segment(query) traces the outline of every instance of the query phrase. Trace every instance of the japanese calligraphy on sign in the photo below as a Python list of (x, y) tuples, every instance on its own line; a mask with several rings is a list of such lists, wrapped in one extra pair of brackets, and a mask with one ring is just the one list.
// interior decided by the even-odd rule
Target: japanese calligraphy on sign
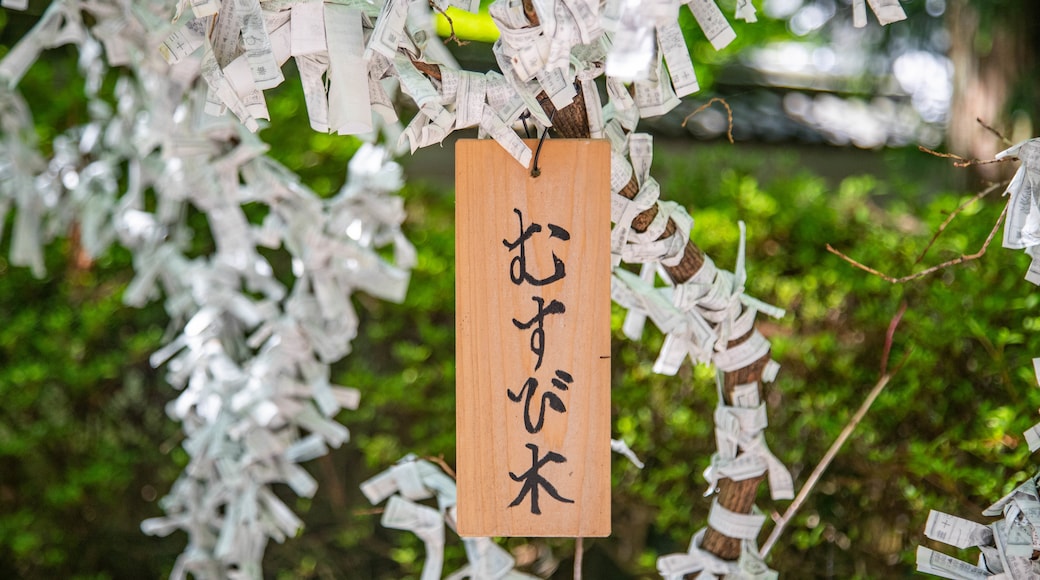
[(542, 146), (537, 179), (491, 140), (460, 140), (456, 149), (457, 446), (459, 533), (464, 536), (605, 536), (610, 534), (610, 408), (610, 264), (609, 251), (610, 149), (607, 140), (549, 140)]

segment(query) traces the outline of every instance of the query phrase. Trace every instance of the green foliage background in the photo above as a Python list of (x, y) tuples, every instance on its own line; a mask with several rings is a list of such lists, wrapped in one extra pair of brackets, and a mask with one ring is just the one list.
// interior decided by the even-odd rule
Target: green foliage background
[[(1040, 353), (1040, 297), (1023, 278), (1029, 259), (996, 246), (982, 259), (897, 287), (850, 267), (823, 248), (828, 243), (891, 274), (907, 274), (938, 224), (973, 192), (948, 186), (949, 165), (911, 150), (858, 154), (825, 179), (803, 167), (831, 150), (701, 144), (659, 151), (654, 168), (666, 198), (685, 205), (697, 221), (692, 238), (724, 268), (735, 263), (738, 218), (749, 225), (749, 293), (789, 310), (787, 318), (761, 323), (784, 369), (766, 392), (770, 408), (769, 444), (801, 484), (877, 379), (885, 328), (903, 300), (910, 306), (895, 339), (893, 359), (913, 352), (772, 553), (771, 564), (787, 577), (869, 578), (909, 575), (929, 508), (980, 520), (980, 510), (1035, 471), (1021, 435), (1035, 420), (1040, 398), (1029, 360)], [(75, 244), (64, 240), (48, 249), (49, 276), (41, 281), (0, 261), (0, 578), (152, 578), (167, 574), (185, 538), (147, 538), (138, 530), (140, 520), (160, 514), (158, 503), (186, 461), (175, 425), (162, 410), (175, 395), (146, 359), (161, 344), (167, 322), (159, 304), (135, 311), (121, 306), (121, 294), (131, 275), (126, 253), (117, 249), (88, 265), (78, 260)], [(394, 306), (361, 295), (362, 327), (353, 353), (335, 368), (339, 382), (362, 389), (362, 407), (339, 417), (353, 432), (351, 443), (308, 466), (322, 485), (314, 500), (301, 500), (280, 489), (308, 521), (303, 536), (268, 549), (264, 567), (271, 578), (418, 578), (423, 558), (422, 543), (407, 533), (382, 529), (357, 485), (409, 452), (452, 460), (454, 452), (453, 196), (449, 187), (413, 172), (403, 193), (409, 214), (406, 230), (420, 252), (406, 303)], [(616, 457), (613, 469), (614, 536), (591, 543), (585, 571), (589, 578), (654, 577), (654, 561), (659, 554), (684, 550), (692, 532), (704, 525), (708, 507), (701, 474), (714, 448), (712, 418), (715, 399), (712, 370), (685, 366), (675, 378), (650, 372), (662, 339), (652, 328), (638, 344), (619, 335), (623, 312), (614, 310), (613, 435), (624, 438), (648, 464), (642, 472)], [(299, 87), (290, 82), (270, 101), (275, 124), (263, 133), (277, 156), (323, 196), (337, 191), (356, 141), (306, 132)], [(44, 146), (59, 128), (83, 121), (84, 111), (70, 58), (35, 67), (22, 86), (27, 95), (49, 95), (35, 110)], [(924, 261), (933, 264), (979, 248), (1004, 204), (995, 194), (963, 213)], [(511, 539), (505, 543), (531, 571), (568, 578), (571, 541)], [(449, 539), (447, 570), (465, 562), (460, 542)], [(862, 174), (857, 159), (884, 168), (879, 174)], [(783, 510), (763, 493), (759, 503), (766, 511)]]

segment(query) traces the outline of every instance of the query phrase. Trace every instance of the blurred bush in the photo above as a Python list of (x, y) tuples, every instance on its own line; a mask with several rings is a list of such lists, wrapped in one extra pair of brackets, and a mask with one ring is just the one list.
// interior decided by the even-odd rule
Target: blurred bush
[(166, 316), (158, 305), (138, 311), (123, 307), (120, 296), (131, 275), (129, 257), (118, 252), (92, 265), (76, 260), (75, 245), (67, 241), (51, 247), (48, 254), (49, 277), (36, 280), (25, 269), (11, 268), (0, 258), (0, 442), (0, 578), (87, 578), (156, 576), (171, 566), (184, 541), (178, 537), (160, 541), (146, 539), (137, 528), (142, 516), (156, 510), (155, 503), (185, 463), (177, 426), (164, 415), (164, 404), (172, 395), (146, 361), (160, 343)]

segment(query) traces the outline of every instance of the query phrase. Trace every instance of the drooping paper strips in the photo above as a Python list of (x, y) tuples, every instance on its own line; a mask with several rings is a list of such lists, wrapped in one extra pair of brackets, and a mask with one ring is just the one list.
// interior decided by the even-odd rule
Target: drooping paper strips
[[(144, 521), (143, 531), (164, 535), (179, 527), (189, 533), (189, 548), (174, 569), (175, 576), (188, 572), (215, 578), (240, 569), (249, 577), (259, 577), (264, 544), (269, 537), (280, 541), (297, 533), (303, 524), (269, 489), (269, 483), (284, 482), (301, 497), (315, 494), (317, 483), (298, 463), (320, 456), (347, 441), (350, 431), (333, 419), (341, 408), (356, 409), (360, 393), (331, 383), (329, 364), (348, 354), (358, 321), (348, 295), (353, 289), (400, 302), (406, 287), (413, 251), (398, 229), (404, 213), (386, 196), (401, 185), (399, 167), (385, 164), (385, 153), (366, 145), (351, 162), (348, 182), (338, 196), (324, 202), (303, 186), (288, 179), (269, 159), (244, 157), (238, 148), (212, 163), (187, 164), (179, 180), (193, 185), (192, 201), (208, 212), (218, 247), (215, 257), (186, 261), (176, 250), (147, 235), (143, 243), (160, 242), (152, 251), (161, 257), (143, 266), (131, 286), (141, 298), (151, 292), (156, 268), (164, 268), (163, 289), (170, 302), (181, 304), (188, 321), (183, 333), (152, 357), (153, 365), (167, 363), (169, 382), (184, 391), (168, 408), (168, 414), (184, 424), (190, 466), (162, 503), (167, 516)], [(275, 279), (273, 269), (256, 250), (260, 244), (286, 249), (293, 257), (295, 281), (288, 290)], [(238, 202), (266, 200), (272, 210), (259, 227), (246, 223)], [(229, 175), (247, 186), (232, 186), (220, 172), (230, 160), (245, 163)], [(400, 263), (385, 262), (374, 250), (388, 244), (394, 246)], [(148, 214), (138, 211), (132, 214), (133, 227), (148, 227)], [(265, 298), (254, 302), (245, 292), (260, 291)], [(191, 176), (191, 166), (202, 170), (199, 176)]]
[(1019, 143), (997, 154), (996, 159), (1018, 157), (1020, 165), (1004, 194), (1009, 196), (1007, 204), (1007, 216), (1004, 227), (1003, 247), (1011, 249), (1022, 249), (1033, 258), (1024, 279), (1040, 286), (1040, 139), (1030, 139)]
[(933, 510), (929, 514), (924, 534), (929, 538), (962, 549), (977, 547), (981, 551), (976, 565), (922, 546), (917, 548), (917, 567), (918, 571), (949, 579), (975, 579), (982, 580), (990, 578), (1025, 579), (1040, 577), (1040, 563), (1033, 557), (1040, 549), (1040, 492), (1038, 486), (1039, 474), (1029, 479), (983, 512), (984, 516), (1001, 518), (991, 524), (985, 525)]
[[(1001, 518), (988, 525), (932, 510), (926, 523), (925, 534), (928, 538), (960, 549), (979, 548), (980, 554), (976, 565), (922, 546), (917, 549), (917, 571), (951, 579), (1000, 579), (1016, 580), (1040, 577), (1040, 524), (1040, 473), (1016, 487), (1013, 491), (982, 512), (984, 516)], [(1036, 424), (1024, 434), (1031, 453), (1040, 448), (1040, 424)], [(1033, 366), (1038, 384), (1040, 384), (1040, 358), (1033, 358)]]
[[(457, 532), (457, 510), (456, 485), (454, 480), (433, 464), (409, 454), (393, 466), (361, 484), (362, 493), (374, 505), (390, 498), (380, 522), (384, 527), (411, 531), (423, 539), (426, 552), (422, 575), (423, 580), (433, 580), (441, 577), (444, 559), (443, 524)], [(446, 580), (484, 580), (531, 580), (536, 577), (516, 571), (514, 558), (489, 537), (462, 537), (468, 564), (446, 577)], [(643, 465), (623, 440), (611, 440), (611, 450), (629, 459), (637, 468), (642, 469)], [(431, 498), (436, 498), (437, 509), (417, 503)], [(443, 523), (437, 522), (434, 514), (440, 514)]]
[[(378, 504), (389, 498), (380, 523), (385, 527), (413, 532), (423, 540), (426, 553), (421, 580), (437, 580), (441, 578), (445, 537), (445, 524), (454, 531), (457, 527), (456, 485), (454, 480), (430, 462), (408, 455), (392, 467), (361, 484), (361, 490), (372, 504)], [(475, 580), (534, 580), (535, 577), (514, 570), (515, 559), (505, 550), (486, 537), (462, 537), (468, 564), (448, 576), (446, 580), (461, 580), (468, 578)], [(418, 503), (431, 498), (436, 498), (437, 509)]]
[(464, 536), (607, 536), (610, 531), (610, 370), (608, 214), (609, 145), (606, 141), (547, 140), (540, 151), (540, 176), (533, 176), (491, 141), (461, 140), (456, 147), (456, 194), (457, 462), (459, 482), (459, 533)]
[[(347, 441), (350, 432), (334, 419), (340, 410), (357, 408), (360, 394), (354, 389), (331, 383), (329, 364), (347, 355), (358, 326), (350, 294), (357, 289), (390, 301), (403, 299), (415, 251), (398, 229), (404, 217), (402, 201), (392, 194), (402, 185), (400, 168), (381, 149), (365, 145), (351, 161), (347, 183), (337, 195), (325, 201), (299, 182), (298, 178), (263, 154), (267, 147), (232, 118), (206, 118), (207, 85), (195, 83), (207, 57), (190, 51), (202, 45), (191, 28), (156, 52), (150, 39), (167, 37), (166, 3), (137, 2), (130, 13), (121, 4), (91, 3), (84, 8), (96, 27), (87, 28), (78, 2), (53, 2), (36, 27), (0, 64), (0, 121), (4, 126), (0, 173), (1, 207), (17, 207), (11, 260), (42, 273), (42, 242), (77, 223), (84, 251), (96, 257), (115, 241), (131, 250), (136, 275), (124, 293), (125, 303), (136, 306), (161, 297), (174, 324), (171, 340), (151, 358), (154, 365), (165, 364), (168, 381), (182, 392), (167, 408), (168, 415), (183, 424), (189, 465), (161, 504), (167, 515), (142, 522), (145, 533), (164, 535), (183, 529), (189, 545), (173, 567), (171, 578), (259, 578), (266, 542), (296, 536), (303, 522), (270, 488), (283, 483), (300, 496), (313, 496), (317, 483), (300, 465)], [(9, 87), (18, 79), (30, 52), (71, 41), (88, 55), (104, 46), (110, 55), (129, 55), (133, 74), (122, 74), (114, 87), (118, 108), (97, 100), (90, 105), (90, 122), (54, 138), (54, 156), (45, 164), (33, 144), (27, 106)], [(277, 273), (260, 248), (281, 248), (292, 258), (293, 274)], [(87, 79), (100, 79), (106, 70), (104, 59), (82, 58)], [(191, 212), (203, 213), (209, 228), (198, 232), (187, 224)], [(196, 257), (198, 237), (213, 239), (213, 252)], [(244, 205), (268, 210), (263, 220), (249, 220)], [(393, 249), (393, 259), (381, 257), (384, 249)], [(125, 19), (117, 30), (110, 29), (118, 17)], [(99, 87), (88, 80), (88, 92)]]

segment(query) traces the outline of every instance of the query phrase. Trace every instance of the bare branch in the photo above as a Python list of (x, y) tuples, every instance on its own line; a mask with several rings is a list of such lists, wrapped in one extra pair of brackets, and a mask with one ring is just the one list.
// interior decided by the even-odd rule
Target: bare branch
[(913, 274), (898, 278), (890, 276), (863, 264), (834, 248), (829, 244), (825, 245), (827, 250), (841, 258), (855, 267), (865, 271), (893, 284), (899, 284), (918, 279), (947, 268), (953, 266), (977, 259), (984, 255), (1002, 223), (1007, 212), (1006, 205), (979, 251), (973, 254), (963, 255)]
[(918, 144), (918, 150), (930, 154), (937, 157), (954, 159), (960, 162), (968, 162), (969, 160), (956, 154), (939, 152), (928, 148)]
[(954, 218), (971, 205), (994, 191), (1007, 185), (1007, 181), (1003, 182), (995, 183), (986, 189), (976, 195), (951, 212), (949, 216), (942, 223), (926, 246), (915, 261), (915, 265), (920, 263), (937, 240)]
[(456, 473), (447, 463), (442, 455), (436, 457), (432, 456), (427, 456), (426, 459), (431, 462), (435, 463), (448, 475), (453, 479), (457, 479)]
[(1011, 140), (994, 128), (986, 123), (980, 118), (976, 118), (977, 123), (979, 123), (982, 127), (996, 136), (1001, 142), (1007, 146), (1011, 146), (1013, 144)]
[(709, 101), (702, 105), (685, 117), (681, 125), (683, 127), (685, 127), (689, 119), (701, 112), (705, 110), (711, 105), (716, 102), (721, 103), (727, 112), (727, 119), (728, 123), (727, 130), (727, 137), (730, 143), (734, 143), (733, 132), (733, 115), (731, 107), (725, 99), (720, 97), (712, 97)]
[(882, 358), (882, 372), (879, 379), (853, 416), (832, 444), (800, 490), (798, 494), (778, 521), (760, 551), (760, 557), (766, 558), (788, 524), (794, 517), (840, 450), (893, 376), (900, 371), (912, 353), (912, 349), (907, 351), (892, 373), (886, 373), (889, 351), (895, 331), (905, 312), (907, 306), (904, 301), (891, 320), (886, 335), (885, 349)]
[(573, 580), (582, 580), (583, 555), (584, 549), (584, 538), (580, 536), (576, 538), (575, 545)]
[(447, 44), (453, 40), (457, 46), (463, 46), (469, 44), (469, 41), (464, 41), (458, 38), (455, 32), (453, 19), (446, 13), (446, 11), (439, 6), (432, 0), (428, 0), (429, 6), (445, 18), (450, 28), (450, 36), (444, 40), (444, 44)]
[(891, 320), (887, 330), (881, 359), (880, 374), (882, 377), (886, 375), (888, 363), (896, 329), (907, 309), (907, 301), (902, 301), (898, 310)]
[(958, 155), (950, 153), (944, 153), (938, 152), (923, 146), (919, 145), (918, 149), (923, 152), (942, 158), (955, 159), (953, 165), (960, 168), (1001, 163), (1017, 160), (1018, 158), (1014, 156), (1010, 156), (999, 159), (982, 160), (974, 159), (968, 159)]

